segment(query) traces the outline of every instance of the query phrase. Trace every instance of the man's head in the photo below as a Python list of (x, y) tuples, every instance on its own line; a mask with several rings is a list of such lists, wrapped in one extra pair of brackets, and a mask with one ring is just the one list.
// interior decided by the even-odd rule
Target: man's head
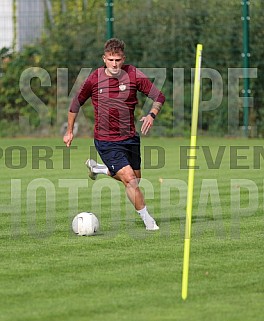
[(123, 41), (116, 38), (111, 38), (105, 43), (104, 50), (103, 60), (106, 66), (106, 74), (109, 76), (116, 76), (120, 74), (121, 68), (125, 60), (124, 50), (125, 48), (125, 44)]
[(123, 41), (116, 38), (111, 38), (105, 43), (104, 48), (104, 53), (112, 53), (110, 54), (123, 53), (124, 55), (125, 43)]

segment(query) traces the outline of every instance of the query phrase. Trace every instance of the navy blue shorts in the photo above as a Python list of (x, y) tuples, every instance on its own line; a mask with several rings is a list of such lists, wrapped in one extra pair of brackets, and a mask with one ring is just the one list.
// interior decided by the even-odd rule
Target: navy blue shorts
[(133, 170), (139, 170), (141, 166), (140, 143), (140, 138), (138, 134), (133, 137), (122, 141), (113, 142), (97, 140), (94, 140), (95, 146), (101, 158), (104, 163), (108, 168), (112, 176), (116, 175), (119, 170), (128, 165), (130, 165)]

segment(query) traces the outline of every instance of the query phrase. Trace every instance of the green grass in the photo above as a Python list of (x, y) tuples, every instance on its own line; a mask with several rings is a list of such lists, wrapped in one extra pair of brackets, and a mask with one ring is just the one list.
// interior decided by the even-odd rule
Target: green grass
[[(188, 139), (143, 138), (143, 145), (163, 147), (165, 152), (165, 166), (159, 169), (143, 169), (142, 187), (149, 207), (160, 225), (160, 231), (156, 233), (147, 233), (137, 215), (126, 200), (122, 185), (109, 178), (103, 177), (94, 182), (88, 179), (84, 162), (89, 155), (92, 140), (78, 138), (73, 142), (77, 149), (71, 151), (71, 169), (63, 168), (62, 151), (54, 147), (62, 144), (61, 139), (5, 139), (0, 141), (3, 154), (0, 160), (1, 181), (0, 190), (0, 246), (1, 250), (0, 277), (0, 321), (60, 321), (80, 321), (84, 320), (99, 321), (183, 321), (187, 320), (204, 321), (262, 321), (264, 313), (264, 288), (263, 239), (264, 235), (263, 198), (263, 170), (264, 162), (260, 157), (260, 168), (254, 168), (254, 146), (261, 146), (261, 140), (238, 140), (214, 138), (200, 138), (195, 177), (191, 250), (188, 296), (186, 301), (181, 300), (181, 282), (184, 236), (186, 195), (188, 171), (180, 168), (180, 147), (189, 145)], [(78, 237), (72, 234), (70, 226), (71, 220), (76, 212), (91, 211), (98, 216), (101, 226), (100, 234), (92, 237)], [(32, 146), (49, 146), (53, 152), (51, 159), (53, 169), (46, 169), (46, 164), (43, 160), (39, 162), (39, 169), (32, 169)], [(219, 146), (227, 146), (218, 169), (209, 169), (201, 146), (209, 146), (212, 160), (216, 159)], [(237, 154), (245, 158), (237, 160), (237, 166), (250, 167), (246, 169), (230, 169), (230, 146), (248, 146), (248, 149), (239, 149)], [(21, 146), (27, 150), (27, 166), (18, 169), (12, 168), (21, 165), (18, 151), (14, 149), (12, 160), (8, 159), (11, 146)], [(12, 179), (18, 180), (13, 195), (14, 206), (11, 210), (11, 193), (10, 188)], [(158, 164), (157, 153), (153, 150), (151, 164), (153, 168)], [(67, 186), (71, 186), (71, 196)]]

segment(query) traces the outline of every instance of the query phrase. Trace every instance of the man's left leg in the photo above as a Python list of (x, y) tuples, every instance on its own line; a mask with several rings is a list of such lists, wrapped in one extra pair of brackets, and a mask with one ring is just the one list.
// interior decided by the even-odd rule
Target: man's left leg
[(117, 174), (112, 178), (122, 181), (125, 186), (127, 195), (129, 199), (144, 222), (147, 230), (158, 230), (159, 228), (153, 218), (148, 212), (145, 202), (143, 194), (139, 187), (139, 181), (141, 177), (141, 173), (139, 169), (135, 171), (128, 165), (118, 171)]

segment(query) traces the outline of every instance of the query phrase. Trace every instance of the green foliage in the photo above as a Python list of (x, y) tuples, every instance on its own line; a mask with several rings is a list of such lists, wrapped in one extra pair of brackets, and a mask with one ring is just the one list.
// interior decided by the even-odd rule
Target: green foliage
[[(13, 54), (5, 58), (5, 62), (3, 62), (3, 67), (2, 69), (4, 74), (0, 80), (1, 85), (0, 88), (0, 110), (3, 122), (12, 122), (19, 123), (19, 117), (29, 115), (32, 119), (34, 124), (35, 118), (39, 116), (36, 114), (34, 118), (34, 110), (22, 96), (21, 93), (20, 81), (22, 72), (28, 68), (37, 65), (39, 50), (37, 47), (28, 47), (22, 52)], [(44, 100), (44, 96), (42, 92), (38, 90), (38, 96)], [(33, 91), (35, 86), (32, 81), (31, 86)]]
[[(127, 62), (142, 68), (166, 68), (166, 79), (162, 89), (166, 95), (166, 105), (155, 122), (157, 127), (166, 127), (166, 135), (173, 135), (188, 132), (191, 115), (192, 96), (191, 83), (191, 68), (194, 68), (196, 43), (202, 43), (204, 47), (202, 67), (215, 69), (222, 77), (224, 86), (223, 90), (224, 96), (219, 107), (201, 113), (199, 126), (212, 134), (227, 133), (229, 108), (227, 96), (228, 68), (242, 68), (242, 25), (241, 21), (242, 7), (239, 1), (193, 0), (139, 1), (114, 1), (114, 36), (125, 39)], [(2, 77), (0, 77), (0, 109), (2, 118), (9, 122), (18, 121), (19, 117), (29, 117), (32, 130), (41, 129), (39, 117), (32, 106), (25, 101), (20, 92), (18, 84), (21, 74), (25, 69), (33, 66), (46, 69), (50, 77), (51, 86), (43, 88), (40, 83), (34, 82), (34, 92), (48, 108), (47, 120), (51, 127), (60, 127), (64, 120), (58, 114), (58, 104), (65, 103), (65, 111), (70, 100), (68, 96), (58, 97), (58, 68), (68, 68), (68, 78), (63, 82), (70, 92), (82, 68), (96, 68), (102, 64), (101, 56), (106, 34), (106, 9), (103, 1), (67, 0), (45, 1), (51, 5), (46, 8), (46, 28), (40, 41), (33, 46), (26, 48), (21, 52), (12, 54), (9, 62), (2, 63)], [(263, 36), (262, 1), (255, 1), (250, 5), (252, 17), (250, 21), (251, 35), (251, 67), (258, 68), (258, 79), (251, 79), (251, 94), (254, 98), (254, 107), (250, 111), (250, 125), (257, 126), (260, 135), (264, 135), (263, 90), (263, 46), (259, 40)], [(178, 91), (173, 80), (173, 68), (184, 68), (184, 119), (179, 127), (175, 128), (175, 115), (180, 107), (175, 101), (175, 95)], [(211, 86), (208, 84), (203, 86), (202, 100), (210, 100)], [(236, 107), (242, 116), (242, 106), (237, 103)], [(144, 98), (140, 98), (140, 106), (144, 105)]]

